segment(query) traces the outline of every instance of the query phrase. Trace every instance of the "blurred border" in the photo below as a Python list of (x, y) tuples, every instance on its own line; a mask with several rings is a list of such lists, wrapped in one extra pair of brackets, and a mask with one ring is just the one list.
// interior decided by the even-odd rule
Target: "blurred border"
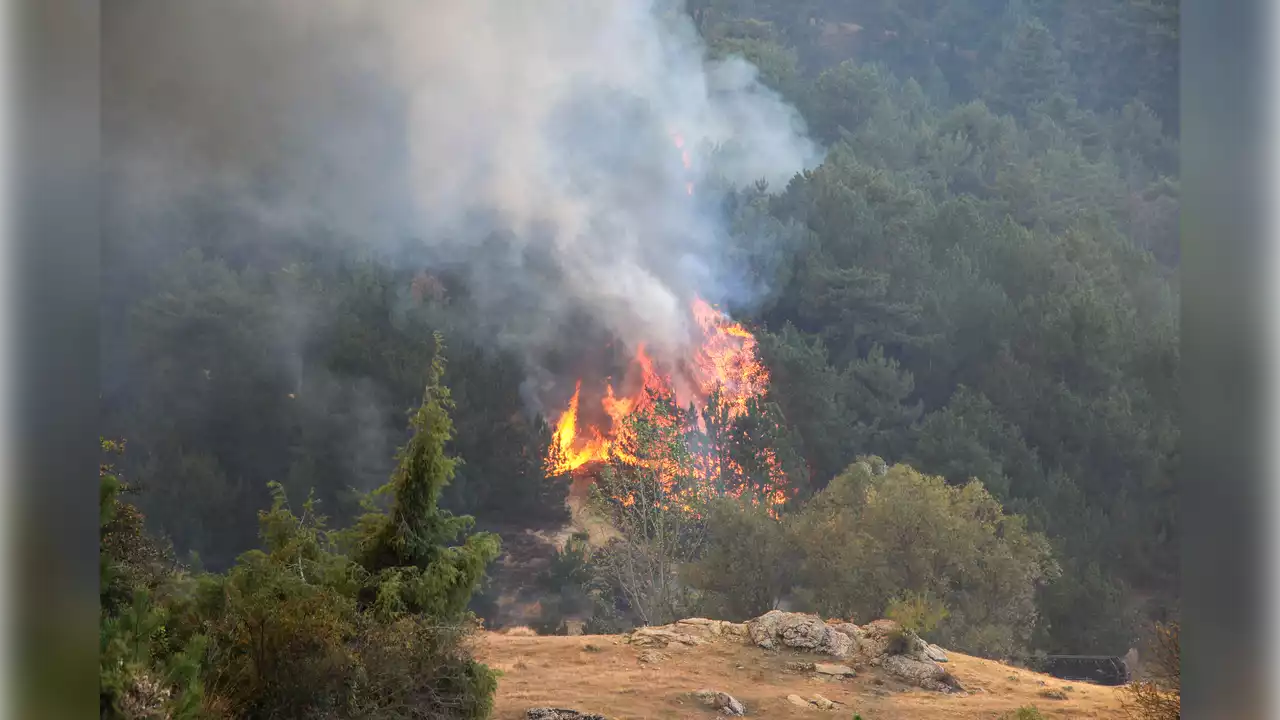
[(96, 476), (98, 264), (99, 5), (88, 0), (11, 0), (5, 3), (0, 31), (5, 59), (4, 139), (8, 187), (5, 193), (4, 300), (8, 306), (1, 345), (4, 355), (3, 493), (0, 524), (6, 540), (3, 633), (5, 717), (23, 718), (94, 717), (97, 712), (97, 499)]
[[(99, 4), (88, 0), (11, 0), (0, 15), (6, 70), (2, 124), (6, 157), (4, 277), (0, 284), (7, 307), (0, 346), (3, 350), (0, 526), (8, 546), (1, 561), (0, 682), (6, 718), (90, 717), (96, 694), (97, 583), (95, 490), (97, 383)], [(1186, 0), (1182, 4), (1184, 375), (1185, 453), (1182, 501), (1184, 540), (1183, 706), (1188, 718), (1260, 718), (1277, 716), (1273, 693), (1280, 633), (1269, 615), (1278, 598), (1275, 516), (1280, 497), (1272, 488), (1280, 457), (1269, 410), (1280, 404), (1280, 384), (1268, 377), (1270, 344), (1280, 338), (1275, 282), (1280, 265), (1269, 241), (1275, 226), (1267, 218), (1280, 203), (1271, 130), (1276, 117), (1275, 20), (1271, 4), (1255, 0)]]
[(1270, 614), (1278, 596), (1271, 591), (1276, 565), (1273, 479), (1277, 452), (1271, 421), (1276, 384), (1267, 372), (1276, 364), (1267, 351), (1280, 334), (1273, 331), (1277, 314), (1272, 280), (1277, 264), (1267, 215), (1277, 200), (1269, 130), (1274, 129), (1273, 4), (1256, 1), (1186, 0), (1181, 4), (1183, 197), (1183, 384), (1185, 456), (1181, 500), (1184, 564), (1182, 655), (1182, 708), (1187, 718), (1275, 718), (1274, 685), (1278, 639)]

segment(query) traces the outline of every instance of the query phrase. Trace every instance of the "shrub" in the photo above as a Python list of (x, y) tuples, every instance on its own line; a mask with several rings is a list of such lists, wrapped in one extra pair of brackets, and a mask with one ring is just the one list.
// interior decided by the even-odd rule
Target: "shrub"
[[(157, 713), (175, 718), (196, 718), (205, 698), (200, 676), (206, 639), (198, 635), (175, 634), (170, 627), (170, 613), (155, 600), (178, 571), (168, 547), (145, 534), (145, 519), (135, 507), (120, 498), (129, 489), (109, 462), (102, 462), (99, 469), (100, 522), (100, 713), (103, 718), (152, 716)], [(116, 455), (123, 453), (125, 443), (101, 439), (102, 451)]]
[[(440, 509), (439, 494), (452, 477), (455, 461), (443, 451), (453, 432), (448, 389), (441, 385), (442, 360), (433, 361), (424, 400), (410, 421), (414, 432), (389, 483), (374, 494), (390, 500), (385, 511), (372, 506), (354, 528), (331, 532), (310, 497), (295, 515), (280, 484), (272, 483), (272, 508), (258, 514), (262, 548), (242, 554), (228, 572), (188, 578), (160, 562), (142, 539), (140, 517), (123, 511), (116, 499), (121, 485), (105, 464), (102, 469), (103, 591), (101, 691), (103, 717), (278, 717), (481, 718), (490, 715), (497, 675), (473, 659), (465, 642), (479, 624), (466, 608), (499, 548), (494, 535), (468, 533), (473, 520)], [(133, 603), (122, 606), (118, 597), (131, 590)]]
[(725, 498), (711, 503), (707, 517), (708, 534), (706, 553), (693, 569), (689, 579), (706, 594), (703, 602), (702, 615), (738, 621), (753, 618), (777, 607), (778, 601), (793, 581), (795, 566), (784, 523), (770, 516), (768, 509), (745, 501)]
[(945, 605), (930, 594), (909, 591), (890, 601), (884, 616), (896, 621), (905, 629), (922, 636), (931, 632), (950, 615)]
[(1136, 720), (1175, 720), (1180, 717), (1180, 653), (1179, 624), (1175, 622), (1167, 625), (1157, 623), (1153, 640), (1150, 644), (1149, 654), (1151, 658), (1145, 667), (1149, 678), (1134, 681), (1124, 688), (1125, 695), (1124, 710), (1127, 716)]
[(950, 486), (940, 477), (923, 475), (906, 465), (895, 465), (879, 472), (877, 457), (856, 462), (802, 508), (794, 522), (794, 540), (802, 558), (797, 582), (807, 588), (818, 612), (829, 617), (877, 618), (890, 610), (906, 619), (905, 624), (931, 628), (935, 637), (949, 647), (976, 654), (1005, 658), (1027, 645), (1037, 620), (1035, 597), (1038, 586), (1058, 572), (1045, 537), (1027, 530), (1024, 517), (1008, 514), (977, 480), (960, 487)]

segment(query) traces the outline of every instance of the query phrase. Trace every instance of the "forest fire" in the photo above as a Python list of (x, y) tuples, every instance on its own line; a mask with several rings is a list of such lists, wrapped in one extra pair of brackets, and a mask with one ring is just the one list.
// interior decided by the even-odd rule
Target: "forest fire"
[[(678, 477), (692, 483), (697, 494), (721, 493), (735, 495), (742, 493), (746, 471), (709, 437), (703, 412), (710, 408), (719, 413), (721, 423), (730, 422), (747, 414), (753, 402), (763, 398), (769, 382), (769, 374), (757, 355), (757, 342), (750, 332), (705, 301), (695, 298), (689, 310), (701, 334), (701, 342), (690, 357), (660, 369), (643, 345), (639, 346), (618, 389), (608, 380), (597, 398), (601, 412), (592, 413), (599, 420), (585, 423), (581, 379), (576, 384), (574, 394), (556, 424), (547, 458), (548, 473), (590, 472), (591, 465), (612, 461), (626, 465), (652, 467), (670, 492), (680, 494), (675, 488)], [(668, 408), (693, 409), (689, 431), (703, 433), (699, 449), (680, 460), (642, 460), (633, 454), (638, 446), (633, 421), (642, 418), (679, 432), (672, 424), (680, 421), (654, 406), (664, 402)], [(785, 477), (771, 450), (762, 450), (768, 480), (756, 495), (771, 507), (786, 502)], [(616, 498), (627, 505), (634, 499)]]

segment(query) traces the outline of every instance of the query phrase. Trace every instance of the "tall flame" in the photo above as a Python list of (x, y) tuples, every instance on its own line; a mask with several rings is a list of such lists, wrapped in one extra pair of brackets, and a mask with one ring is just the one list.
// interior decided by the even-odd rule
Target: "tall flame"
[[(583, 382), (579, 380), (567, 407), (557, 421), (547, 459), (548, 471), (555, 474), (574, 472), (591, 463), (615, 459), (630, 465), (643, 464), (627, 450), (636, 446), (627, 420), (653, 410), (655, 398), (667, 397), (683, 408), (692, 405), (696, 412), (705, 409), (712, 393), (719, 391), (720, 406), (731, 421), (745, 414), (751, 402), (763, 396), (769, 384), (769, 373), (757, 355), (757, 341), (749, 331), (700, 298), (693, 299), (690, 313), (701, 334), (701, 341), (689, 357), (660, 369), (643, 345), (638, 346), (624, 381), (631, 391), (621, 395), (611, 382), (605, 383), (600, 399), (602, 423), (583, 427), (579, 414)], [(720, 475), (745, 476), (744, 470), (732, 461), (722, 457), (704, 467), (685, 468), (688, 474), (701, 479), (708, 485)], [(773, 451), (765, 451), (764, 463), (775, 481), (763, 501), (774, 507), (786, 501), (785, 478)], [(672, 479), (681, 468), (659, 467), (658, 476)], [(635, 499), (616, 498), (625, 505)], [(687, 506), (687, 499), (677, 501)]]
[[(546, 459), (547, 471), (553, 474), (575, 473), (580, 480), (588, 465), (611, 460), (652, 469), (667, 490), (666, 504), (674, 503), (688, 509), (693, 498), (681, 495), (706, 495), (714, 484), (729, 494), (741, 494), (743, 483), (731, 481), (747, 477), (744, 469), (717, 448), (689, 454), (692, 467), (681, 468), (669, 457), (652, 457), (643, 461), (631, 452), (640, 447), (629, 419), (641, 416), (654, 421), (655, 398), (664, 398), (683, 408), (692, 406), (697, 430), (707, 431), (702, 414), (713, 393), (718, 393), (718, 408), (731, 421), (746, 414), (752, 402), (765, 394), (770, 376), (757, 355), (757, 341), (748, 330), (702, 299), (694, 297), (689, 312), (702, 337), (693, 352), (660, 368), (640, 343), (620, 386), (624, 393), (607, 381), (598, 396), (602, 413), (588, 413), (600, 422), (584, 424), (579, 412), (583, 384), (580, 378), (567, 407), (558, 419)], [(772, 450), (765, 449), (758, 459), (771, 479), (761, 501), (775, 508), (787, 500), (783, 470)], [(685, 170), (693, 170), (692, 158), (681, 133), (670, 133)], [(674, 486), (676, 476), (695, 477), (697, 488), (677, 490)], [(618, 497), (613, 499), (628, 507), (636, 502), (635, 497)], [(686, 193), (693, 195), (693, 182), (686, 182)], [(662, 421), (668, 430), (674, 429), (670, 419)]]
[[(685, 142), (683, 136), (676, 131), (671, 134), (675, 147), (681, 151), (681, 160), (683, 167), (687, 170), (692, 170), (692, 159), (690, 153), (685, 147)], [(693, 181), (686, 181), (686, 191), (688, 195), (693, 195)]]

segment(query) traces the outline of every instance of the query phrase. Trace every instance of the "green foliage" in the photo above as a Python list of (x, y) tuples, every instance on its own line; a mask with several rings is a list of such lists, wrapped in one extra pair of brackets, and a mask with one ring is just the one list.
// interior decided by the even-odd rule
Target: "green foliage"
[(884, 614), (886, 618), (896, 621), (906, 630), (922, 636), (930, 634), (949, 616), (949, 612), (942, 602), (928, 594), (909, 591), (900, 596), (893, 598), (887, 606)]
[(1045, 537), (1027, 530), (1023, 517), (1005, 514), (999, 503), (976, 481), (960, 487), (949, 487), (942, 478), (924, 475), (904, 465), (885, 467), (877, 457), (858, 461), (820, 493), (796, 517), (795, 536), (802, 555), (799, 581), (809, 592), (820, 613), (831, 616), (873, 619), (892, 609), (925, 632), (936, 621), (935, 635), (948, 646), (987, 656), (1007, 657), (1026, 644), (1037, 622), (1035, 598), (1037, 588), (1057, 573)]
[(566, 619), (572, 616), (592, 616), (597, 604), (593, 584), (596, 578), (588, 533), (578, 532), (570, 536), (552, 558), (548, 567), (538, 577), (537, 582), (543, 594), (539, 601), (541, 608), (539, 618), (531, 625), (540, 635), (567, 634)]
[(1019, 24), (1010, 35), (990, 72), (987, 89), (984, 93), (988, 103), (998, 112), (1023, 112), (1032, 105), (1061, 93), (1070, 93), (1068, 65), (1064, 61), (1048, 28), (1037, 19), (1029, 19)]
[(1002, 720), (1044, 720), (1044, 716), (1035, 706), (1023, 706), (1002, 716)]
[[(200, 678), (205, 642), (204, 636), (176, 637), (170, 630), (168, 609), (156, 603), (152, 596), (162, 595), (176, 568), (164, 547), (145, 534), (143, 516), (131, 505), (120, 500), (120, 494), (128, 489), (110, 463), (104, 462), (99, 467), (100, 511), (100, 625), (99, 650), (101, 715), (105, 718), (134, 718), (162, 712), (176, 718), (197, 718), (205, 692)], [(124, 453), (124, 442), (101, 439), (102, 452), (117, 455)]]
[[(471, 516), (457, 516), (439, 507), (439, 495), (452, 478), (457, 461), (446, 453), (445, 447), (455, 432), (448, 411), (453, 407), (448, 388), (441, 384), (445, 361), (439, 350), (430, 367), (427, 388), (422, 404), (411, 418), (412, 438), (399, 454), (399, 465), (388, 484), (374, 492), (375, 496), (391, 496), (389, 512), (369, 512), (360, 519), (357, 532), (351, 538), (356, 559), (373, 577), (366, 591), (376, 597), (376, 608), (387, 618), (405, 613), (422, 614), (445, 621), (455, 621), (464, 615), (468, 603), (484, 577), (485, 566), (500, 554), (497, 536), (487, 532), (468, 535), (461, 546), (449, 545), (474, 525)], [(437, 335), (437, 348), (443, 345)]]
[[(798, 501), (827, 486), (805, 517), (865, 505), (866, 494), (845, 469), (859, 455), (876, 454), (962, 487), (975, 477), (1002, 507), (1025, 518), (1028, 535), (1050, 537), (1062, 577), (1036, 590), (1036, 648), (1057, 652), (1122, 652), (1178, 592), (1180, 524), (1174, 480), (1180, 472), (1178, 4), (1175, 0), (1100, 0), (1096, 3), (1003, 2), (889, 3), (695, 0), (687, 8), (714, 61), (736, 55), (755, 63), (764, 82), (796, 105), (828, 157), (783, 186), (724, 191), (710, 181), (698, 194), (723, 214), (728, 239), (715, 263), (741, 270), (740, 294), (759, 302), (733, 311), (752, 324), (773, 378), (768, 398), (744, 422), (655, 435), (656, 446), (683, 444), (696, 461), (734, 462), (744, 470), (703, 479), (725, 494), (758, 492), (775, 461), (784, 468)], [(197, 551), (211, 569), (224, 570), (256, 543), (254, 513), (272, 504), (267, 482), (279, 481), (297, 497), (311, 490), (342, 527), (364, 512), (357, 500), (394, 471), (407, 499), (390, 520), (369, 519), (348, 540), (371, 569), (358, 604), (381, 602), (382, 612), (456, 615), (492, 548), (483, 536), (452, 545), (470, 524), (445, 510), (476, 515), (487, 523), (556, 524), (565, 520), (565, 478), (545, 476), (546, 422), (527, 415), (522, 359), (493, 349), (487, 339), (513, 328), (472, 327), (479, 312), (465, 280), (420, 272), (437, 264), (410, 243), (390, 254), (345, 237), (272, 238), (200, 197), (184, 230), (171, 234), (119, 233), (105, 256), (104, 430), (131, 438), (123, 469), (140, 488), (139, 507), (184, 556)], [(458, 432), (448, 449), (469, 461), (454, 467), (440, 448), (416, 447), (396, 470), (391, 449), (403, 443), (402, 410), (416, 405), (437, 330), (456, 338), (447, 375)], [(167, 563), (123, 529), (111, 536), (123, 561), (104, 570), (104, 605), (132, 607), (134, 586), (167, 587)], [(1025, 607), (993, 619), (937, 591), (952, 613), (936, 632), (968, 632), (967, 644), (1000, 652), (1025, 642)], [(920, 582), (886, 571), (863, 580), (829, 578), (819, 585), (870, 613)], [(635, 611), (617, 587), (589, 590), (602, 628)], [(706, 150), (708, 175), (756, 150), (728, 143)], [(723, 519), (754, 538), (750, 519)], [(776, 583), (762, 575), (756, 608)], [(435, 410), (414, 421), (442, 430)], [(702, 556), (681, 548), (686, 566)], [(139, 529), (139, 515), (117, 524)]]
[(690, 581), (704, 593), (702, 615), (737, 621), (751, 619), (777, 607), (779, 601), (790, 587), (794, 572), (794, 555), (783, 523), (771, 516), (765, 508), (742, 501), (725, 498), (710, 503), (706, 517), (708, 531), (705, 552), (690, 575)]
[[(246, 717), (488, 717), (497, 676), (471, 658), (463, 643), (476, 623), (465, 608), (498, 550), (497, 539), (487, 534), (467, 534), (473, 519), (439, 509), (439, 495), (450, 478), (455, 461), (444, 452), (453, 432), (448, 389), (440, 383), (444, 362), (437, 356), (430, 368), (425, 398), (410, 420), (414, 435), (400, 454), (400, 467), (379, 494), (390, 501), (386, 512), (369, 511), (353, 529), (330, 531), (312, 496), (295, 515), (281, 483), (271, 483), (272, 507), (259, 513), (261, 548), (242, 554), (228, 572), (188, 578), (172, 570), (148, 585), (152, 556), (142, 552), (140, 516), (116, 499), (121, 484), (108, 465), (102, 465), (104, 614), (102, 624), (102, 711), (135, 718), (164, 710), (176, 718), (203, 715)], [(111, 599), (133, 587), (133, 604), (122, 607)]]

